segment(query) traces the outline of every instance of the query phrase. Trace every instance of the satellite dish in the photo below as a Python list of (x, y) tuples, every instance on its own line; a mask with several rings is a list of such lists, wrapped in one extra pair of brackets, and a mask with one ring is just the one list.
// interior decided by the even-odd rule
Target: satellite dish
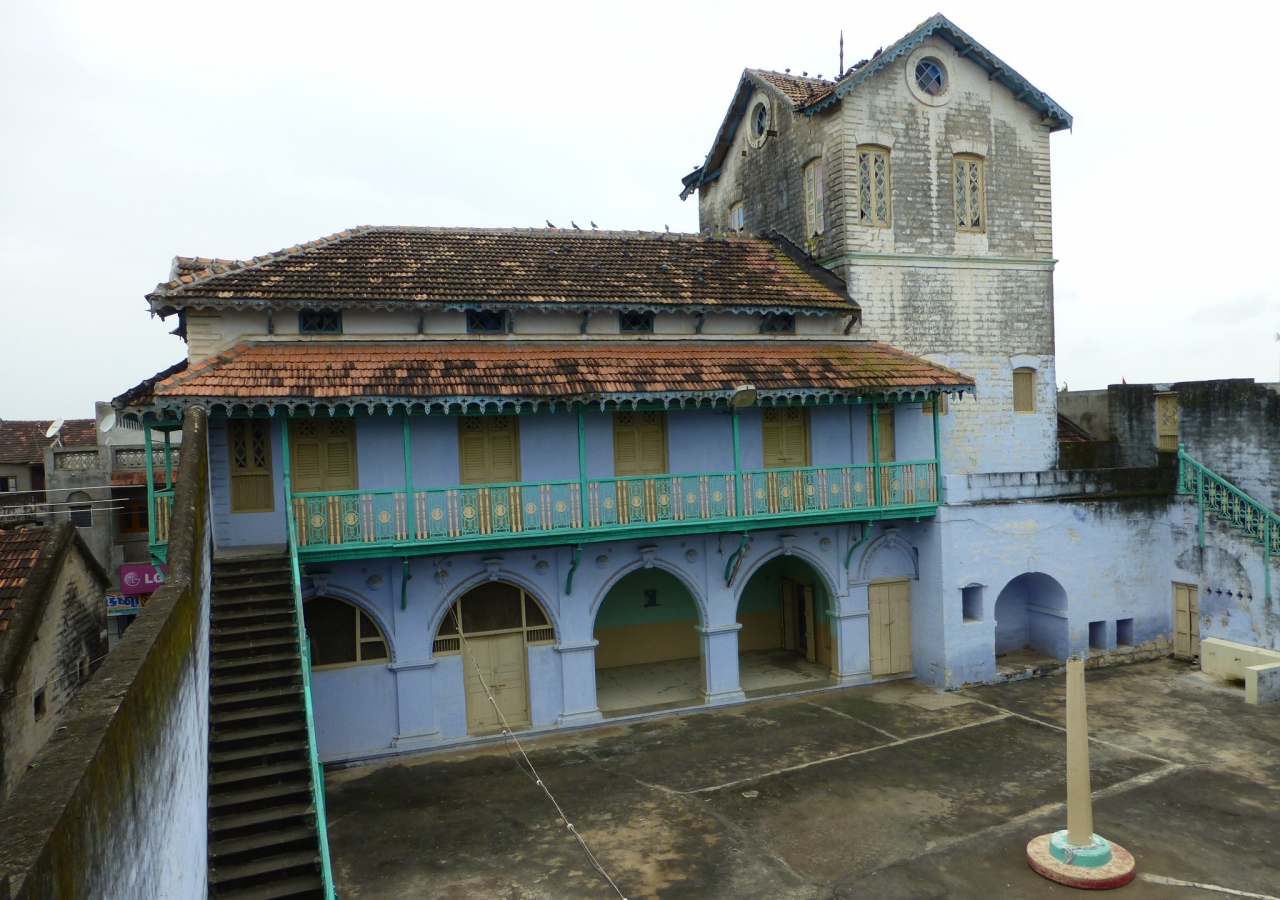
[(52, 438), (56, 436), (62, 427), (65, 421), (66, 420), (61, 418), (52, 422), (52, 423), (46, 431), (44, 436), (47, 438)]
[(113, 429), (116, 423), (116, 416), (113, 412), (107, 414), (102, 420), (99, 425), (99, 430), (104, 433), (106, 433)]

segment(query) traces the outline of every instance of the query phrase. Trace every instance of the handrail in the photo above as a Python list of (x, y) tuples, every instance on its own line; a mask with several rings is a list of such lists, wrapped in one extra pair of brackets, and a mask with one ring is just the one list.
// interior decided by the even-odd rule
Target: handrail
[(1280, 517), (1251, 496), (1233, 485), (1185, 452), (1185, 445), (1180, 444), (1178, 451), (1178, 468), (1177, 489), (1179, 493), (1196, 496), (1198, 511), (1198, 542), (1200, 547), (1204, 547), (1204, 515), (1206, 508), (1264, 548), (1264, 596), (1269, 601), (1271, 596), (1270, 560), (1273, 553), (1280, 553)]
[(323, 771), (319, 758), (315, 734), (311, 688), (311, 669), (308, 637), (306, 633), (302, 598), (296, 522), (294, 515), (287, 468), (288, 450), (287, 445), (284, 449), (285, 465), (286, 523), (298, 643), (300, 658), (308, 747), (308, 756), (311, 774), (313, 804), (321, 863), (321, 874), (325, 900), (336, 900), (328, 842)]

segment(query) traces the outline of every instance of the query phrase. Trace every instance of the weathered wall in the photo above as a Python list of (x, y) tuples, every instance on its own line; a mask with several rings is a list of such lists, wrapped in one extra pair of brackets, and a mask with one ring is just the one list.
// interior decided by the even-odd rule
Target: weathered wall
[(208, 507), (205, 421), (203, 412), (189, 410), (184, 431), (185, 452), (181, 462), (169, 552), (168, 578), (81, 694), (80, 700), (0, 813), (0, 874), (9, 876), (15, 900), (55, 898), (201, 898), (207, 891), (207, 814), (208, 608), (212, 533)]
[[(0, 802), (7, 798), (28, 764), (49, 739), (92, 672), (97, 669), (108, 648), (102, 636), (106, 629), (104, 591), (107, 583), (103, 571), (90, 563), (72, 540), (65, 539), (43, 598), (30, 598), (38, 608), (28, 611), (39, 619), (28, 624), (35, 630), (15, 679), (4, 685), (5, 695), (0, 704), (0, 738), (3, 742), (3, 769), (0, 773)], [(6, 640), (25, 640), (26, 622), (11, 621)], [(43, 691), (45, 711), (37, 717), (34, 702), (37, 693)]]
[(1178, 394), (1179, 438), (1190, 455), (1230, 481), (1274, 511), (1280, 509), (1280, 470), (1275, 459), (1280, 452), (1280, 395), (1273, 386), (1255, 384), (1250, 378), (1199, 382), (1182, 382), (1171, 386)]

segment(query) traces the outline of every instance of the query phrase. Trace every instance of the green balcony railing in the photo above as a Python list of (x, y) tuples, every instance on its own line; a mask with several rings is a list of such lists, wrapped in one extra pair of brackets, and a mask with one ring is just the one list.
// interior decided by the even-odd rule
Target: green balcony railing
[(891, 463), (627, 477), (446, 487), (294, 493), (292, 512), (298, 524), (298, 546), (305, 555), (368, 544), (446, 547), (552, 537), (579, 538), (693, 528), (731, 530), (800, 518), (818, 521), (878, 516), (931, 514), (939, 502), (936, 460)]

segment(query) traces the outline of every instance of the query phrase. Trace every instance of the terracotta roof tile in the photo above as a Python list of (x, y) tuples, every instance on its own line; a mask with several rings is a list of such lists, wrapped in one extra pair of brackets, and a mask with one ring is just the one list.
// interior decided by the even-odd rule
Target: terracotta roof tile
[(697, 394), (728, 391), (749, 383), (765, 396), (786, 396), (791, 391), (859, 395), (886, 389), (964, 388), (974, 384), (967, 376), (909, 355), (882, 343), (767, 340), (733, 341), (700, 340), (574, 341), (487, 340), (400, 342), (278, 342), (238, 346), (207, 363), (155, 382), (155, 398), (160, 401), (355, 402), (385, 399), (428, 401), (468, 398), (539, 401), (592, 400), (605, 395)]
[(848, 312), (855, 309), (838, 278), (780, 244), (763, 238), (634, 232), (363, 227), (243, 262), (176, 259), (175, 280), (159, 285), (148, 297), (155, 307), (326, 304), (555, 305), (571, 307), (599, 305), (646, 308), (784, 308)]
[(1089, 442), (1095, 439), (1080, 426), (1062, 413), (1058, 413), (1057, 418), (1058, 423), (1057, 438), (1059, 443), (1082, 442)]
[(0, 633), (8, 628), (10, 615), (42, 551), (53, 532), (49, 527), (40, 527), (0, 531)]
[(747, 69), (749, 73), (770, 84), (787, 96), (794, 106), (801, 107), (828, 93), (835, 83), (824, 79), (799, 76), (769, 70)]
[[(43, 465), (44, 453), (53, 440), (44, 435), (54, 420), (2, 420), (0, 424), (0, 463), (12, 465)], [(95, 446), (97, 442), (95, 421), (91, 419), (67, 419), (59, 432), (64, 446)]]

